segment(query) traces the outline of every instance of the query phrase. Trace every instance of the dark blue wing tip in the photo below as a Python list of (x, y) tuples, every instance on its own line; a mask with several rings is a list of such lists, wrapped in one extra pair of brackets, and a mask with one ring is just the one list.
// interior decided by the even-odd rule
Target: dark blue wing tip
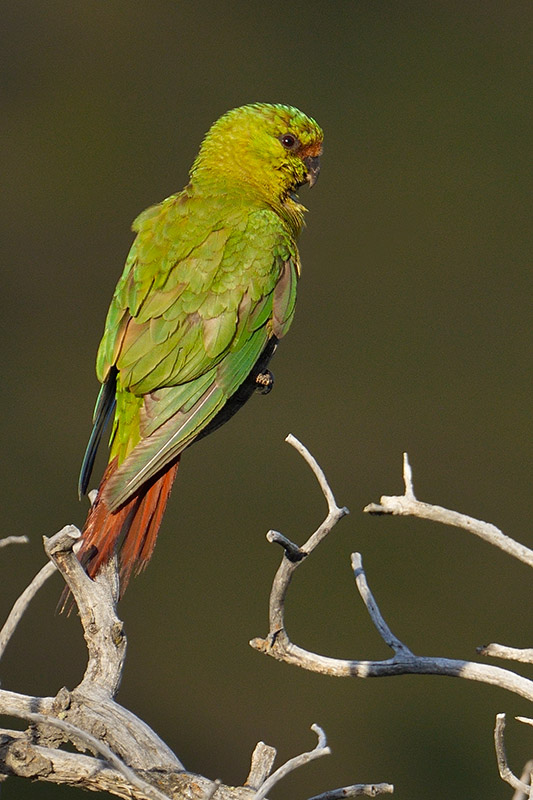
[(78, 483), (78, 495), (80, 500), (87, 492), (88, 487), (100, 441), (115, 407), (116, 401), (115, 393), (116, 389), (116, 378), (117, 372), (116, 368), (112, 368), (106, 380), (101, 389), (97, 402), (94, 418), (94, 424), (84, 456), (80, 472)]

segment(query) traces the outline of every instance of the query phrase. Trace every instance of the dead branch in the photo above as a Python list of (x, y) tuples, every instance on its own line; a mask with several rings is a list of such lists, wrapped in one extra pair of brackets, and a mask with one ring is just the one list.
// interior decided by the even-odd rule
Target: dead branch
[[(362, 566), (361, 556), (357, 553), (352, 555), (352, 565), (358, 589), (376, 628), (387, 645), (396, 652), (393, 658), (380, 661), (332, 658), (308, 651), (290, 642), (284, 623), (286, 594), (294, 571), (328, 534), (347, 510), (338, 506), (330, 488), (323, 488), (326, 481), (322, 471), (300, 442), (298, 449), (315, 474), (320, 476), (320, 484), (328, 503), (328, 515), (323, 523), (301, 548), (286, 539), (282, 534), (270, 531), (267, 535), (269, 541), (281, 544), (285, 552), (273, 582), (269, 607), (270, 630), (267, 637), (253, 639), (250, 643), (252, 647), (275, 658), (311, 671), (338, 677), (380, 677), (404, 674), (427, 674), (460, 677), (499, 686), (533, 701), (533, 681), (502, 668), (474, 662), (439, 657), (417, 656), (394, 635), (385, 621), (369, 588)], [(411, 502), (419, 503), (414, 498), (411, 470), (406, 458), (404, 469), (406, 496)], [(294, 444), (294, 437), (287, 437), (289, 443)], [(301, 557), (294, 559), (299, 552)]]
[[(346, 511), (338, 506), (323, 473), (302, 444), (298, 443), (298, 449), (317, 477), (328, 504), (328, 517), (302, 548), (286, 539), (281, 533), (270, 531), (267, 535), (268, 541), (281, 544), (285, 552), (273, 582), (269, 606), (269, 632), (267, 638), (255, 638), (249, 643), (253, 648), (280, 660), (308, 670), (336, 677), (381, 677), (405, 674), (421, 674), (457, 677), (498, 686), (533, 701), (533, 681), (506, 669), (472, 661), (415, 655), (392, 631), (382, 615), (367, 582), (360, 554), (352, 553), (352, 566), (358, 590), (373, 623), (385, 644), (394, 651), (394, 657), (380, 661), (332, 658), (308, 651), (291, 642), (285, 627), (285, 600), (290, 581), (295, 570), (326, 536)], [(404, 453), (404, 495), (397, 497), (381, 496), (379, 504), (369, 504), (364, 510), (372, 514), (392, 514), (409, 515), (453, 525), (472, 532), (530, 566), (533, 566), (533, 551), (507, 536), (494, 526), (447, 509), (418, 501), (414, 493), (411, 467)], [(522, 650), (491, 644), (477, 650), (483, 654), (530, 662), (532, 650)], [(507, 769), (503, 744), (503, 722), (499, 721), (496, 728), (498, 761), (503, 778), (522, 791), (525, 785)], [(288, 437), (287, 441), (294, 445), (294, 437)]]
[(412, 472), (407, 453), (403, 454), (403, 473), (405, 492), (400, 496), (381, 496), (379, 503), (371, 503), (362, 510), (373, 515), (394, 515), (411, 516), (434, 521), (460, 528), (474, 534), (500, 549), (529, 566), (533, 568), (533, 550), (518, 542), (506, 535), (494, 525), (442, 507), (418, 501), (415, 496), (413, 488)]
[[(244, 787), (232, 787), (186, 771), (178, 758), (162, 740), (141, 720), (114, 700), (121, 679), (126, 653), (126, 636), (115, 609), (119, 591), (116, 559), (109, 562), (93, 581), (85, 574), (74, 552), (81, 533), (70, 524), (54, 536), (44, 540), (45, 550), (51, 561), (44, 566), (15, 603), (0, 634), (0, 657), (9, 642), (23, 614), (41, 586), (56, 569), (63, 575), (77, 606), (88, 651), (88, 663), (82, 680), (73, 691), (62, 688), (55, 697), (35, 697), (0, 689), (0, 714), (26, 720), (31, 726), (24, 732), (0, 728), (0, 777), (12, 775), (110, 793), (118, 797), (139, 800), (221, 800), (252, 800), (265, 797), (270, 788), (291, 771), (328, 752), (323, 731), (314, 726), (320, 741), (314, 750), (296, 757), (270, 775), (277, 751), (260, 742), (254, 751), (249, 775)], [(62, 749), (64, 742), (70, 742), (79, 752), (68, 752)]]

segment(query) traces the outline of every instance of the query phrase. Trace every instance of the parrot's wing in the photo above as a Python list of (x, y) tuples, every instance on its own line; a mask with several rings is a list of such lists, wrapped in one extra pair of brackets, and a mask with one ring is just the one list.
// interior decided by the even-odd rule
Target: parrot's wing
[[(163, 213), (145, 218), (152, 235), (144, 234), (144, 243), (136, 241), (112, 303), (97, 366), (104, 379), (116, 365), (118, 402), (112, 452), (119, 456), (119, 466), (106, 488), (106, 501), (113, 510), (177, 456), (209, 424), (249, 374), (271, 338), (281, 338), (290, 324), (294, 311), (298, 262), (295, 246), (276, 214), (266, 208), (242, 216), (231, 225), (198, 233), (199, 245), (181, 249), (188, 254), (175, 261), (169, 255), (180, 219), (172, 225)], [(120, 392), (136, 396), (141, 402), (137, 439), (132, 443), (130, 430), (121, 427)], [(154, 262), (153, 241), (168, 237), (166, 251), (159, 249)]]
[[(184, 387), (171, 387), (154, 393), (146, 398), (141, 419), (141, 427), (146, 419), (146, 426), (153, 429), (151, 433), (139, 442), (113, 475), (106, 487), (106, 501), (112, 510), (120, 505), (139, 489), (141, 485), (159, 472), (184, 450), (215, 417), (222, 409), (230, 396), (228, 383), (238, 385), (246, 379), (255, 361), (259, 359), (268, 341), (266, 329), (262, 327), (250, 340), (244, 354), (240, 352), (228, 354), (227, 361), (195, 381), (194, 394), (191, 399), (189, 391), (184, 391)], [(199, 398), (190, 405), (200, 386), (206, 386)], [(155, 421), (161, 423), (154, 430)]]
[(148, 480), (158, 473), (184, 450), (218, 414), (232, 395), (246, 379), (273, 337), (276, 341), (285, 332), (293, 315), (296, 283), (296, 270), (293, 261), (287, 261), (284, 265), (279, 283), (269, 297), (271, 316), (254, 330), (255, 318), (253, 314), (250, 318), (250, 327), (246, 329), (247, 337), (242, 330), (238, 348), (228, 350), (225, 356), (216, 366), (196, 379), (185, 384), (158, 390), (145, 397), (140, 420), (141, 439), (112, 476), (106, 487), (106, 501), (112, 510), (118, 507), (133, 494)]
[[(267, 324), (272, 312), (273, 297), (287, 261), (293, 262), (296, 273), (298, 257), (294, 243), (277, 214), (266, 207), (252, 211), (241, 208), (231, 214), (216, 207), (203, 217), (191, 198), (184, 203), (183, 193), (165, 201), (155, 211), (148, 209), (136, 222), (138, 233), (112, 301), (97, 359), (97, 375), (103, 383), (114, 365), (118, 371), (118, 388), (143, 396), (163, 387), (174, 386), (191, 381), (208, 372), (231, 350), (238, 349), (250, 335), (250, 327)], [(290, 305), (294, 305), (294, 288), (291, 284)], [(204, 218), (215, 220), (208, 225)], [(282, 320), (272, 322), (279, 327)]]

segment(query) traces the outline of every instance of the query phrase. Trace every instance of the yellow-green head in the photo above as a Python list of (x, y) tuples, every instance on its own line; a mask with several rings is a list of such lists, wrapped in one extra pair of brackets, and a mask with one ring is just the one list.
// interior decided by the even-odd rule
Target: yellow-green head
[(297, 109), (286, 105), (254, 103), (231, 110), (215, 122), (207, 133), (191, 170), (191, 182), (197, 186), (223, 183), (230, 187), (234, 185), (242, 190), (249, 191), (273, 204), (283, 204), (304, 183), (315, 184), (319, 170), (319, 157), (322, 151), (323, 132), (315, 121)]

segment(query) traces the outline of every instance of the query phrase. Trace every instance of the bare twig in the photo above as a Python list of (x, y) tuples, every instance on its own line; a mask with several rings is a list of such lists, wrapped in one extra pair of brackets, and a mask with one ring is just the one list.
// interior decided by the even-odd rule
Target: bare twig
[(501, 713), (496, 715), (496, 723), (494, 733), (494, 740), (499, 773), (501, 778), (516, 790), (522, 792), (527, 799), (533, 797), (533, 788), (527, 785), (518, 778), (511, 770), (508, 764), (506, 755), (504, 739), (504, 734), (506, 722), (505, 714)]
[(386, 793), (392, 794), (394, 791), (394, 785), (386, 783), (380, 783), (376, 784), (356, 784), (324, 792), (309, 799), (310, 800), (342, 800), (345, 798), (360, 796), (374, 797)]
[[(305, 446), (292, 434), (288, 434), (285, 441), (295, 448), (309, 465), (318, 482), (326, 500), (328, 507), (329, 513), (335, 513), (341, 510), (337, 506), (335, 498), (323, 471), (316, 460)], [(349, 509), (342, 509), (346, 515)]]
[(21, 618), (36, 594), (50, 576), (57, 570), (53, 563), (48, 562), (36, 575), (14, 604), (0, 633), (0, 659), (2, 658), (6, 648)]
[(351, 558), (352, 560), (352, 567), (359, 592), (361, 597), (378, 632), (388, 646), (395, 651), (397, 655), (402, 656), (413, 657), (412, 651), (394, 635), (385, 621), (381, 613), (368, 585), (362, 563), (362, 556), (358, 553), (353, 553)]
[(288, 774), (293, 771), (309, 763), (315, 759), (330, 754), (331, 750), (327, 745), (325, 733), (318, 725), (314, 724), (310, 728), (317, 734), (318, 740), (316, 747), (311, 751), (299, 755), (289, 760), (281, 766), (264, 782), (259, 790), (252, 800), (263, 800), (274, 786)]
[(390, 659), (379, 661), (339, 659), (310, 652), (292, 643), (284, 630), (275, 635), (266, 639), (256, 638), (249, 643), (253, 648), (279, 660), (315, 672), (335, 677), (356, 677), (363, 678), (413, 674), (420, 674), (459, 677), (501, 687), (533, 702), (533, 681), (502, 668), (470, 661), (437, 657), (408, 655), (408, 648), (404, 645), (404, 651)]
[(266, 535), (267, 540), (271, 543), (279, 544), (285, 550), (285, 554), (289, 560), (294, 563), (301, 561), (306, 557), (307, 553), (281, 533), (274, 530), (269, 530)]
[(11, 535), (4, 538), (0, 539), (0, 548), (14, 544), (25, 544), (29, 543), (29, 538), (25, 535), (15, 536), (17, 535)]
[(405, 493), (401, 496), (382, 496), (378, 504), (372, 503), (366, 506), (363, 510), (368, 513), (376, 515), (396, 515), (411, 516), (426, 519), (461, 528), (476, 535), (533, 568), (533, 550), (509, 537), (494, 525), (439, 506), (418, 501), (414, 495), (411, 469), (406, 452), (404, 454), (404, 477)]

